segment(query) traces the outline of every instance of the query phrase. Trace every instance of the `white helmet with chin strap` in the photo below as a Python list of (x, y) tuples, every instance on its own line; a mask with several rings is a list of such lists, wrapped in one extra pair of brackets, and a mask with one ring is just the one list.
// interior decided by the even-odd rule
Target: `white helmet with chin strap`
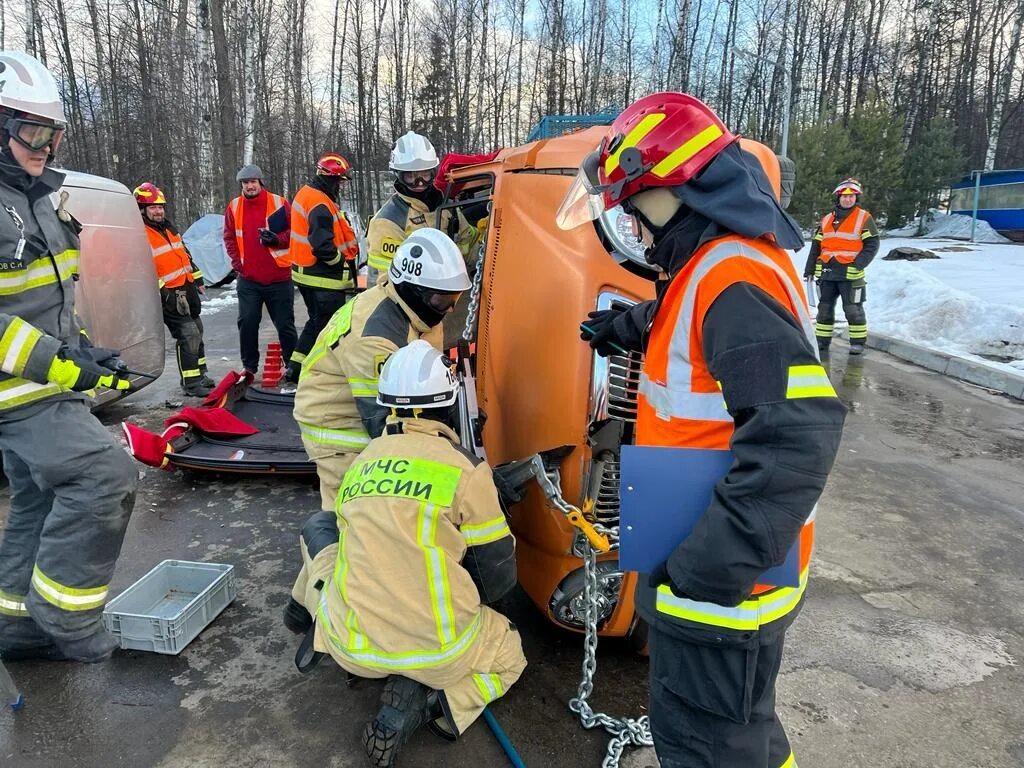
[[(60, 92), (52, 75), (38, 60), (24, 53), (12, 51), (0, 51), (0, 107), (53, 121), (62, 127), (67, 124)], [(0, 124), (0, 129), (6, 127)]]
[(409, 235), (396, 251), (388, 271), (389, 281), (395, 285), (406, 283), (439, 292), (461, 292), (469, 289), (471, 285), (462, 254), (457, 245), (441, 230), (430, 228), (420, 228)]
[(439, 408), (452, 405), (456, 400), (458, 389), (458, 381), (455, 375), (453, 364), (428, 342), (422, 339), (416, 339), (390, 356), (379, 375), (377, 401), (380, 405), (395, 408)]
[(398, 172), (431, 170), (438, 167), (439, 161), (435, 149), (431, 143), (425, 136), (410, 131), (398, 138), (391, 153), (389, 165), (390, 169)]

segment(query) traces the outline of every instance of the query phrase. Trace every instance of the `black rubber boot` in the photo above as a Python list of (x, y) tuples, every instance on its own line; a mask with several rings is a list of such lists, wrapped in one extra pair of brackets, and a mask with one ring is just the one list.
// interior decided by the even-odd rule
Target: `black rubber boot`
[(363, 745), (372, 765), (378, 768), (389, 768), (396, 764), (398, 753), (414, 732), (426, 723), (439, 717), (443, 714), (434, 692), (426, 686), (404, 677), (390, 676), (380, 697), (381, 707), (373, 720), (363, 728)]
[(286, 628), (296, 634), (306, 634), (313, 623), (312, 617), (308, 610), (300, 604), (294, 598), (290, 598), (283, 612), (283, 622)]
[(817, 337), (816, 339), (819, 352), (822, 353), (827, 353), (829, 350), (831, 342), (831, 338), (821, 337)]
[(200, 380), (196, 380), (182, 386), (182, 390), (186, 396), (204, 398), (211, 393), (214, 387), (205, 385)]
[(56, 645), (67, 658), (85, 663), (99, 663), (107, 660), (120, 645), (119, 641), (105, 630), (86, 637), (71, 641), (56, 641)]
[(865, 347), (863, 343), (852, 342), (850, 345), (849, 352), (850, 355), (863, 355)]
[(15, 662), (36, 660), (47, 661), (65, 661), (70, 659), (56, 645), (48, 644), (38, 646), (0, 647), (0, 662)]

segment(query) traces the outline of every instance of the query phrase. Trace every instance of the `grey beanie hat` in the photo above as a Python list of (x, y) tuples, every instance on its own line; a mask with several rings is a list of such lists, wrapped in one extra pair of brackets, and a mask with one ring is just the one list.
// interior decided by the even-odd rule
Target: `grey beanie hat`
[(241, 182), (250, 179), (256, 179), (263, 181), (264, 178), (263, 173), (259, 166), (253, 164), (249, 164), (240, 169), (236, 176), (236, 181)]

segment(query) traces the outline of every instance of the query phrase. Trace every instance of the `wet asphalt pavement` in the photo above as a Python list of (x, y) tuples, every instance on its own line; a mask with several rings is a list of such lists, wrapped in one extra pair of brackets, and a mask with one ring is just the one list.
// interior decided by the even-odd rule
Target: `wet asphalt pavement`
[[(833, 382), (850, 409), (841, 454), (820, 507), (815, 561), (804, 614), (790, 633), (778, 691), (779, 708), (803, 768), (887, 765), (899, 768), (1007, 768), (1024, 765), (1024, 672), (1024, 501), (1024, 405), (872, 353), (852, 365), (838, 343), (830, 365)], [(141, 466), (140, 494), (112, 586), (116, 595), (165, 558), (234, 564), (239, 598), (178, 656), (122, 651), (104, 665), (23, 663), (7, 665), (29, 701), (21, 713), (0, 712), (0, 765), (20, 768), (129, 766), (339, 768), (364, 765), (358, 732), (374, 710), (381, 683), (368, 680), (351, 689), (329, 658), (305, 677), (291, 665), (297, 639), (278, 620), (298, 566), (298, 526), (319, 504), (314, 482), (277, 477), (251, 478), (163, 472)], [(565, 708), (580, 678), (581, 638), (547, 624), (521, 592), (501, 606), (522, 631), (529, 666), (518, 684), (492, 708), (528, 766), (598, 766), (606, 746), (603, 734), (584, 731)], [(647, 666), (621, 641), (601, 641), (594, 704), (611, 713), (643, 713)], [(509, 763), (482, 721), (455, 744), (443, 743), (424, 730), (403, 751), (402, 766), (501, 766)], [(171, 356), (161, 380), (101, 414), (112, 430), (125, 418), (158, 431), (178, 395)], [(238, 364), (233, 308), (204, 316), (208, 359), (215, 378)], [(622, 764), (636, 768), (657, 765), (650, 749), (628, 754)]]

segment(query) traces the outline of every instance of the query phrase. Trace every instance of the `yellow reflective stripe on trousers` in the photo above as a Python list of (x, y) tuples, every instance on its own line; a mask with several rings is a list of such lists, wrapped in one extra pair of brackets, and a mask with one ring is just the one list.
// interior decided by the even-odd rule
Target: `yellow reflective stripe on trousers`
[(294, 283), (310, 287), (337, 290), (342, 290), (352, 288), (354, 284), (352, 280), (348, 278), (342, 279), (329, 278), (309, 275), (304, 273), (301, 267), (293, 270), (292, 278)]
[(363, 430), (348, 430), (320, 427), (302, 422), (298, 422), (301, 434), (312, 442), (356, 450), (362, 450), (370, 441), (369, 435)]
[(26, 596), (20, 595), (16, 595), (0, 590), (0, 614), (11, 616), (20, 617), (29, 615), (25, 604)]
[(475, 524), (465, 524), (459, 527), (467, 546), (475, 546), (499, 540), (499, 539), (512, 534), (503, 515), (483, 523)]
[(81, 611), (94, 609), (102, 607), (106, 601), (109, 589), (109, 585), (91, 588), (76, 588), (63, 585), (43, 573), (36, 564), (33, 570), (32, 585), (41, 597), (57, 607), (69, 611)]
[[(332, 580), (342, 599), (344, 605), (349, 606), (345, 620), (345, 627), (348, 632), (348, 639), (347, 648), (351, 651), (365, 650), (369, 648), (368, 639), (359, 631), (357, 617), (349, 602), (346, 587), (346, 580), (348, 572), (347, 558), (345, 553), (348, 525), (347, 521), (342, 515), (338, 516), (339, 539), (338, 554)], [(324, 605), (323, 599), (320, 606)]]
[(847, 268), (846, 276), (848, 280), (862, 280), (865, 276), (865, 271), (861, 269), (852, 266)]
[(444, 507), (451, 506), (461, 474), (461, 469), (445, 464), (428, 460), (399, 457), (380, 457), (356, 464), (349, 469), (342, 481), (337, 497), (339, 505), (360, 497), (391, 497), (408, 498)]
[(358, 378), (352, 377), (348, 379), (353, 397), (369, 397), (376, 398), (378, 393), (378, 378)]
[(0, 340), (0, 359), (3, 371), (18, 376), (22, 374), (29, 357), (37, 342), (42, 336), (42, 332), (20, 318), (12, 316), (6, 330)]
[(866, 324), (849, 324), (849, 338), (852, 340), (865, 339), (868, 331)]
[(436, 505), (424, 502), (419, 505), (417, 524), (417, 541), (423, 551), (428, 584), (439, 643), (442, 647), (455, 641), (455, 622), (447, 571), (447, 564), (445, 554), (435, 543), (438, 522), (440, 513)]
[(65, 390), (55, 383), (39, 384), (23, 378), (15, 377), (0, 382), (0, 408), (11, 408), (40, 400), (53, 395), (59, 394)]
[(499, 676), (495, 674), (479, 674), (473, 673), (473, 679), (486, 705), (503, 696), (503, 687)]
[(794, 754), (791, 752), (787, 758), (778, 768), (798, 768), (795, 758)]
[(743, 631), (753, 631), (783, 617), (796, 608), (806, 588), (809, 569), (804, 569), (800, 576), (799, 586), (780, 588), (745, 601), (734, 607), (729, 607), (677, 597), (667, 585), (658, 586), (656, 605), (658, 612), (691, 622)]
[(368, 257), (368, 265), (373, 268), (381, 272), (388, 269), (392, 261), (392, 257), (383, 254), (371, 253)]
[(332, 646), (343, 656), (361, 665), (381, 670), (402, 670), (431, 668), (450, 663), (461, 656), (469, 649), (479, 633), (482, 615), (478, 613), (462, 633), (450, 645), (435, 649), (414, 650), (400, 653), (391, 653), (372, 648), (365, 650), (351, 650), (339, 638), (331, 624), (326, 606), (327, 594), (326, 589), (321, 595), (320, 606), (318, 610), (318, 620)]
[(795, 399), (817, 397), (836, 397), (836, 394), (825, 370), (821, 365), (798, 365), (789, 367), (786, 399)]

